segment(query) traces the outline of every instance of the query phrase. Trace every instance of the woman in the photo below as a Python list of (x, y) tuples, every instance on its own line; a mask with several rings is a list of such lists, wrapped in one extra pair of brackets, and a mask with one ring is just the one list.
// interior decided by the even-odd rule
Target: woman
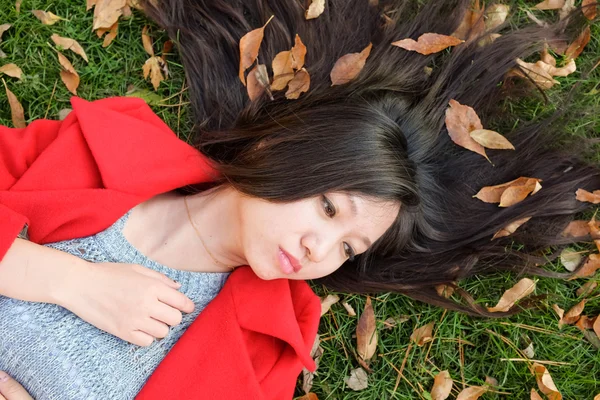
[[(390, 46), (392, 41), (429, 32), (451, 34), (458, 26), (469, 2), (432, 2), (412, 20), (407, 6), (361, 1), (330, 1), (322, 18), (306, 21), (299, 2), (253, 1), (243, 3), (166, 0), (147, 11), (179, 41), (198, 123), (194, 147), (207, 157), (218, 174), (207, 174), (198, 158), (187, 176), (181, 163), (181, 185), (151, 194), (137, 180), (119, 179), (116, 192), (127, 193), (129, 184), (137, 187), (136, 197), (105, 214), (115, 223), (86, 237), (44, 244), (76, 254), (84, 242), (85, 257), (91, 241), (110, 249), (118, 241), (137, 257), (124, 260), (88, 257), (96, 263), (82, 263), (62, 253), (17, 240), (1, 264), (0, 294), (24, 300), (59, 304), (93, 325), (122, 339), (116, 342), (55, 307), (50, 314), (68, 316), (74, 336), (86, 329), (94, 343), (119, 344), (109, 363), (131, 350), (126, 342), (148, 345), (152, 339), (167, 336), (166, 347), (151, 343), (144, 364), (132, 357), (127, 362), (145, 367), (132, 378), (132, 368), (109, 369), (92, 380), (106, 391), (115, 389), (101, 384), (103, 379), (124, 384), (109, 397), (134, 395), (156, 366), (183, 332), (168, 337), (168, 326), (188, 327), (204, 319), (222, 297), (221, 286), (248, 268), (239, 268), (228, 276), (229, 269), (249, 264), (254, 275), (265, 280), (320, 278), (330, 288), (352, 292), (397, 291), (425, 301), (476, 314), (486, 314), (478, 307), (455, 304), (437, 294), (433, 286), (486, 272), (507, 270), (550, 275), (536, 266), (542, 258), (533, 256), (539, 249), (573, 240), (558, 235), (574, 214), (588, 207), (574, 199), (575, 190), (600, 188), (600, 169), (582, 161), (573, 147), (551, 148), (557, 139), (548, 124), (529, 125), (507, 135), (516, 148), (515, 152), (489, 151), (493, 165), (479, 155), (456, 147), (449, 139), (443, 120), (451, 98), (474, 107), (485, 122), (497, 115), (503, 87), (498, 84), (516, 61), (539, 50), (543, 40), (560, 40), (560, 28), (532, 28), (505, 34), (487, 46), (479, 46), (476, 39), (460, 45), (449, 54), (425, 56)], [(272, 14), (258, 58), (271, 61), (279, 51), (288, 50), (296, 33), (308, 47), (305, 64), (311, 75), (311, 89), (292, 102), (279, 93), (250, 101), (238, 80), (239, 38), (251, 30), (264, 24)], [(501, 209), (471, 197), (482, 187), (506, 182), (523, 175), (542, 179), (543, 189), (518, 204)], [(329, 72), (339, 56), (362, 49), (373, 42), (373, 50), (359, 76), (348, 84), (330, 87)], [(95, 141), (89, 115), (102, 115), (94, 121), (108, 123), (108, 112), (74, 99), (75, 114), (68, 123), (79, 123), (88, 144)], [(183, 276), (194, 283), (195, 309), (180, 325), (178, 311), (191, 312), (192, 306), (169, 280), (133, 265), (138, 262), (170, 277)], [(26, 252), (37, 276), (56, 284), (53, 290), (34, 290), (37, 282), (17, 280)], [(124, 157), (107, 172), (100, 167), (101, 182), (108, 182), (136, 167)], [(533, 217), (509, 238), (490, 240), (498, 230), (523, 217)], [(130, 105), (104, 103), (115, 119), (121, 113), (135, 119)], [(119, 145), (151, 146), (132, 130), (133, 139), (119, 136)], [(93, 360), (88, 340), (69, 348), (83, 351), (79, 362)], [(50, 390), (20, 370), (31, 390)], [(74, 382), (70, 368), (53, 390)], [(178, 342), (156, 371), (172, 378), (162, 367), (178, 349)], [(523, 245), (520, 250), (506, 248), (512, 240)], [(146, 300), (143, 311), (133, 306), (141, 298)], [(151, 385), (156, 373), (141, 392), (160, 388)], [(89, 397), (89, 392), (78, 391), (71, 398)], [(194, 157), (186, 148), (178, 156)], [(429, 75), (423, 71), (427, 65), (435, 66)], [(133, 286), (143, 288), (124, 297)], [(383, 18), (380, 9), (392, 10)], [(11, 300), (11, 308), (24, 306)], [(304, 338), (315, 337), (310, 328)], [(100, 142), (91, 151), (97, 156)], [(49, 358), (38, 349), (43, 362)]]

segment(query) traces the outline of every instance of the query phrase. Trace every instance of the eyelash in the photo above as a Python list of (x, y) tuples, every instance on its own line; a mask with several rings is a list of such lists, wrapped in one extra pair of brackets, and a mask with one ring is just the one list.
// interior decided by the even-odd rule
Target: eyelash
[[(323, 203), (327, 205), (333, 212), (331, 216), (327, 211), (326, 207), (324, 208), (326, 213), (328, 217), (332, 218), (336, 215), (336, 211), (332, 204), (325, 195), (322, 195), (322, 197)], [(346, 254), (348, 256), (348, 260), (352, 262), (353, 261), (355, 260), (355, 255), (356, 255), (354, 250), (350, 245), (345, 242), (343, 243), (346, 244), (350, 250), (350, 255)]]

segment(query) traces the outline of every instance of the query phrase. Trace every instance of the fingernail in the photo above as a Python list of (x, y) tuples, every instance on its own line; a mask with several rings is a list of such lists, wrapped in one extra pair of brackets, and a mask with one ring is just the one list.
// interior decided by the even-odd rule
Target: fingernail
[(0, 382), (4, 382), (8, 381), (9, 377), (6, 373), (2, 372), (0, 372)]

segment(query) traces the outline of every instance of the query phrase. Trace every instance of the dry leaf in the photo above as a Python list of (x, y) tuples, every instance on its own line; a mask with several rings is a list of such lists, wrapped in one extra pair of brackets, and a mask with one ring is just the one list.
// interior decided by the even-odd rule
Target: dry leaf
[(466, 11), (462, 21), (456, 31), (451, 34), (453, 36), (463, 40), (470, 40), (477, 37), (485, 31), (485, 24), (483, 16), (484, 12), (484, 8), (480, 4), (479, 0), (476, 0), (474, 5)]
[(451, 392), (453, 384), (453, 381), (448, 371), (444, 370), (435, 376), (433, 386), (430, 392), (431, 398), (433, 400), (443, 400), (447, 399)]
[(331, 306), (332, 305), (336, 303), (340, 300), (339, 296), (330, 294), (325, 297), (326, 298), (321, 298), (321, 314), (319, 315), (323, 316), (329, 310)]
[(562, 20), (568, 16), (576, 7), (575, 6), (575, 0), (565, 0), (565, 4), (564, 5), (561, 9), (559, 13), (559, 19)]
[(18, 14), (20, 13), (21, 3), (22, 5), (22, 0), (18, 0), (15, 2), (15, 6), (16, 12)]
[(269, 87), (269, 79), (267, 70), (265, 64), (258, 64), (248, 73), (247, 84), (247, 92), (250, 99), (252, 101), (259, 97), (263, 92), (267, 91), (273, 101), (273, 99)]
[[(316, 334), (310, 354), (311, 358), (315, 361), (316, 369), (318, 369), (320, 359), (324, 353), (324, 349), (320, 345), (320, 335)], [(302, 388), (305, 393), (310, 392), (313, 382), (315, 373), (309, 371), (304, 367), (302, 371), (303, 381)]]
[(245, 86), (246, 84), (244, 73), (254, 62), (258, 55), (259, 49), (264, 36), (264, 29), (274, 16), (271, 16), (263, 26), (253, 30), (244, 35), (240, 40), (239, 46), (240, 52), (239, 79)]
[(88, 11), (93, 7), (96, 5), (97, 0), (86, 0), (86, 11)]
[(366, 372), (362, 368), (358, 368), (351, 371), (350, 376), (345, 378), (344, 380), (346, 384), (349, 388), (353, 390), (358, 391), (362, 390), (368, 387), (368, 378)]
[(2, 36), (5, 31), (9, 29), (12, 25), (7, 23), (0, 25), (0, 43), (2, 40)]
[(306, 47), (303, 43), (301, 39), (297, 33), (295, 39), (295, 43), (291, 50), (292, 68), (296, 70), (300, 70), (304, 66), (305, 58), (307, 51)]
[(449, 47), (458, 45), (463, 42), (463, 40), (450, 36), (433, 33), (425, 33), (418, 38), (417, 41), (409, 38), (393, 42), (390, 44), (411, 51), (415, 51), (423, 55), (427, 55), (439, 52)]
[(581, 53), (589, 42), (591, 38), (591, 31), (590, 26), (586, 26), (586, 27), (582, 32), (569, 46), (565, 52), (566, 59), (576, 59)]
[(81, 56), (87, 63), (88, 61), (87, 55), (84, 50), (80, 44), (76, 40), (68, 38), (62, 37), (54, 33), (51, 37), (55, 44), (61, 47), (66, 50), (70, 50)]
[(96, 33), (98, 37), (103, 37), (101, 36), (108, 32), (103, 41), (102, 48), (106, 47), (116, 38), (118, 31), (118, 22), (116, 22), (108, 29), (102, 28), (97, 30)]
[(13, 63), (9, 63), (11, 64), (6, 64), (1, 67), (0, 68), (0, 73), (3, 73), (9, 76), (16, 78), (21, 79), (22, 74), (22, 70), (15, 64)]
[(496, 149), (510, 149), (515, 150), (514, 146), (502, 135), (494, 131), (483, 129), (476, 129), (468, 133), (470, 137), (485, 148)]
[(600, 203), (600, 190), (595, 190), (591, 193), (583, 189), (578, 189), (576, 192), (576, 199), (579, 201), (586, 202), (590, 202), (594, 204), (596, 204)]
[(575, 325), (575, 326), (583, 332), (584, 331), (591, 329), (593, 329), (593, 325), (595, 322), (595, 318), (590, 318), (584, 315), (581, 315), (579, 319), (577, 321)]
[(15, 128), (25, 128), (26, 126), (24, 115), (24, 110), (21, 104), (16, 97), (13, 92), (9, 90), (4, 80), (3, 81), (11, 112), (12, 121)]
[(541, 188), (541, 180), (536, 178), (521, 177), (514, 180), (499, 185), (483, 187), (474, 197), (482, 201), (490, 203), (499, 203), (499, 207), (507, 207), (516, 204), (524, 199), (530, 194), (532, 195), (538, 192)]
[(361, 359), (367, 361), (372, 358), (377, 348), (378, 337), (375, 320), (375, 316), (370, 297), (367, 297), (366, 303), (363, 312), (358, 320), (356, 332), (357, 344), (357, 353)]
[(547, 396), (548, 400), (561, 400), (562, 396), (559, 392), (554, 383), (550, 375), (545, 366), (535, 363), (532, 365), (536, 380), (539, 388), (541, 392)]
[(593, 324), (593, 329), (597, 336), (598, 335), (600, 338), (600, 318), (598, 317), (597, 316)]
[(557, 305), (558, 304), (553, 304), (552, 308), (556, 313), (559, 318), (559, 323), (558, 321), (559, 328), (562, 327), (562, 321), (564, 314), (564, 310)]
[(591, 292), (595, 290), (598, 285), (598, 283), (590, 280), (578, 289), (576, 291), (577, 296), (586, 296), (590, 294)]
[(161, 57), (152, 56), (148, 59), (143, 66), (143, 75), (146, 80), (149, 75), (152, 84), (155, 90), (157, 90), (160, 84), (160, 82), (164, 80), (164, 77), (162, 73), (161, 63), (163, 62)]
[(421, 327), (414, 330), (410, 337), (411, 340), (419, 346), (423, 346), (426, 343), (432, 340), (432, 333), (435, 322), (431, 322), (426, 325)]
[(486, 8), (484, 15), (485, 19), (485, 27), (486, 31), (492, 30), (504, 23), (507, 17), (510, 10), (510, 6), (503, 4), (492, 4)]
[(480, 398), (483, 394), (487, 392), (488, 388), (479, 386), (471, 386), (473, 387), (468, 387), (462, 390), (458, 395), (456, 399), (457, 400), (475, 400)]
[(443, 284), (442, 284), (434, 286), (438, 295), (443, 297), (446, 298), (450, 298), (454, 292), (454, 286)]
[(148, 27), (147, 25), (143, 27), (142, 32), (142, 41), (144, 49), (150, 56), (154, 56), (154, 51), (152, 45), (152, 41), (148, 34), (147, 35)]
[(582, 267), (577, 271), (573, 277), (569, 278), (569, 280), (585, 277), (593, 276), (598, 269), (600, 269), (600, 254), (589, 254), (588, 258)]
[(318, 400), (318, 398), (316, 394), (311, 392), (299, 397), (294, 399), (297, 400)]
[(582, 237), (586, 236), (590, 234), (589, 230), (589, 226), (587, 221), (579, 220), (571, 221), (562, 233), (563, 236), (568, 237)]
[(485, 152), (485, 148), (470, 137), (470, 132), (477, 129), (483, 129), (480, 119), (472, 107), (460, 104), (457, 100), (451, 99), (445, 115), (445, 122), (449, 135), (453, 142), (462, 147), (480, 154), (490, 161)]
[(275, 91), (285, 89), (289, 81), (294, 78), (294, 71), (292, 67), (292, 58), (291, 51), (282, 51), (275, 56), (272, 63), (273, 77), (273, 81), (271, 84), (271, 89)]
[(97, 0), (95, 5), (92, 30), (96, 30), (101, 28), (110, 29), (116, 23), (121, 15), (126, 4), (126, 0)]
[(561, 9), (563, 8), (565, 4), (565, 0), (546, 0), (534, 6), (536, 9), (543, 10), (552, 10)]
[(348, 314), (348, 315), (353, 317), (356, 316), (356, 313), (354, 309), (350, 304), (346, 302), (342, 302), (342, 304), (346, 310)]
[(504, 312), (509, 310), (516, 302), (532, 293), (535, 289), (536, 285), (534, 281), (528, 278), (523, 278), (512, 287), (504, 292), (497, 305), (493, 307), (488, 307), (488, 311), (493, 312)]
[(524, 217), (524, 218), (514, 221), (510, 223), (495, 233), (491, 240), (498, 239), (496, 238), (504, 237), (508, 236), (512, 234), (522, 225), (528, 221), (532, 217)]
[(530, 400), (543, 400), (542, 398), (535, 389), (531, 388)]
[(570, 325), (574, 323), (579, 319), (582, 312), (585, 306), (586, 299), (584, 299), (566, 312), (559, 322), (559, 329), (564, 325)]
[(401, 316), (391, 317), (387, 318), (383, 323), (384, 325), (384, 329), (391, 329), (401, 323), (403, 323), (409, 320), (409, 316), (405, 315), (399, 315)]
[(522, 350), (522, 352), (526, 357), (530, 359), (534, 357), (535, 355), (534, 349), (533, 346), (533, 342), (531, 342), (526, 348)]
[(305, 18), (306, 20), (316, 18), (321, 15), (324, 11), (325, 4), (325, 0), (312, 0), (311, 4), (310, 4), (305, 13)]
[(527, 63), (517, 57), (516, 61), (519, 66), (521, 66), (521, 70), (514, 70), (513, 72), (518, 76), (526, 76), (530, 78), (534, 83), (542, 89), (548, 89), (555, 85), (555, 84), (559, 84), (548, 71), (548, 67), (552, 67), (551, 66), (541, 61), (535, 63)]
[(32, 10), (31, 12), (45, 25), (52, 25), (59, 21), (60, 20), (64, 20), (64, 18), (62, 18), (48, 11), (48, 12), (41, 10)]
[(293, 79), (289, 81), (288, 85), (288, 89), (285, 95), (287, 99), (297, 99), (301, 94), (309, 90), (310, 84), (310, 76), (306, 70), (303, 68), (295, 74)]
[(592, 20), (596, 18), (597, 14), (598, 6), (598, 2), (595, 0), (583, 0), (582, 3), (582, 10), (585, 16), (588, 20)]
[(62, 121), (63, 120), (71, 113), (72, 109), (68, 108), (64, 108), (66, 109), (61, 109), (58, 113), (58, 119)]
[(494, 378), (489, 376), (486, 376), (485, 380), (485, 384), (495, 387), (497, 387), (499, 384), (497, 380), (497, 379)]
[(579, 252), (569, 248), (566, 248), (561, 251), (560, 258), (561, 262), (568, 271), (573, 272), (577, 267), (580, 263), (582, 258), (581, 252)]
[(76, 91), (80, 83), (80, 79), (78, 74), (68, 59), (61, 53), (57, 52), (59, 62), (63, 69), (60, 72), (61, 79), (67, 88), (72, 94), (77, 95)]
[(369, 43), (369, 45), (359, 53), (349, 53), (339, 58), (334, 65), (330, 73), (330, 78), (332, 82), (332, 86), (344, 84), (355, 78), (363, 68), (370, 53), (372, 48), (372, 43)]

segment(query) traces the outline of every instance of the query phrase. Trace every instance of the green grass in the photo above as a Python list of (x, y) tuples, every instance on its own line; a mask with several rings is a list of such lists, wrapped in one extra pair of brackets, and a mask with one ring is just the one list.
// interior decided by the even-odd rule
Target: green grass
[[(338, 303), (321, 320), (320, 333), (324, 352), (312, 389), (321, 399), (427, 399), (435, 373), (448, 369), (455, 382), (452, 398), (466, 385), (481, 385), (487, 375), (499, 380), (497, 391), (510, 394), (486, 393), (483, 399), (528, 399), (530, 390), (538, 387), (525, 362), (507, 360), (521, 357), (509, 343), (522, 350), (530, 340), (534, 343), (535, 359), (564, 363), (547, 367), (565, 399), (592, 399), (600, 390), (596, 377), (600, 375), (600, 353), (577, 328), (568, 325), (559, 331), (551, 305), (556, 303), (566, 310), (580, 301), (575, 292), (586, 280), (564, 281), (542, 278), (538, 282), (536, 294), (549, 294), (538, 309), (526, 311), (514, 317), (497, 320), (479, 319), (429, 306), (396, 294), (378, 295), (373, 300), (380, 338), (377, 354), (370, 364), (369, 387), (357, 393), (345, 387), (344, 378), (359, 365), (356, 358), (354, 334), (358, 317), (349, 317)], [(60, 110), (69, 107), (70, 94), (60, 80), (54, 43), (49, 39), (52, 32), (78, 40), (88, 53), (89, 64), (68, 50), (63, 52), (73, 63), (81, 78), (78, 95), (88, 100), (125, 95), (130, 87), (152, 91), (152, 85), (142, 78), (142, 66), (148, 57), (142, 48), (141, 29), (149, 23), (158, 55), (167, 36), (135, 11), (130, 19), (120, 21), (118, 37), (107, 49), (91, 30), (93, 11), (85, 12), (85, 1), (58, 0), (52, 1), (24, 0), (19, 15), (15, 10), (13, 0), (0, 0), (0, 22), (14, 25), (4, 34), (0, 48), (8, 55), (0, 64), (14, 62), (23, 69), (23, 80), (3, 76), (9, 87), (22, 102), (28, 122), (44, 117), (56, 119)], [(547, 92), (551, 102), (547, 105), (538, 97), (506, 105), (519, 123), (551, 114), (575, 83), (581, 83), (570, 103), (568, 132), (577, 137), (599, 137), (600, 120), (600, 67), (587, 76), (581, 75), (600, 60), (600, 25), (592, 26), (592, 41), (577, 61), (578, 71), (567, 78), (558, 78), (562, 85)], [(164, 101), (152, 108), (184, 139), (188, 139), (192, 124), (187, 107), (188, 93), (184, 90), (184, 74), (176, 53), (167, 58), (171, 77), (162, 83), (157, 93)], [(518, 280), (515, 276), (500, 275), (491, 277), (475, 277), (460, 284), (482, 303), (494, 304), (503, 292)], [(412, 330), (434, 320), (434, 340), (422, 347), (413, 346), (407, 351)], [(49, 10), (66, 19), (52, 26), (43, 26), (29, 11), (33, 9)], [(0, 124), (13, 126), (7, 101), (2, 87), (0, 93)], [(600, 313), (597, 289), (589, 298), (584, 314), (594, 316)], [(515, 25), (523, 23), (526, 17), (519, 7), (536, 2), (512, 1)], [(364, 306), (365, 297), (339, 294), (360, 313)], [(390, 329), (385, 329), (384, 320), (400, 316), (405, 321)], [(403, 378), (393, 391), (403, 361)], [(313, 286), (319, 296), (327, 293), (323, 287)], [(538, 13), (551, 18), (555, 12)], [(551, 265), (551, 269), (562, 270), (561, 265)], [(593, 249), (588, 243), (583, 248)]]

